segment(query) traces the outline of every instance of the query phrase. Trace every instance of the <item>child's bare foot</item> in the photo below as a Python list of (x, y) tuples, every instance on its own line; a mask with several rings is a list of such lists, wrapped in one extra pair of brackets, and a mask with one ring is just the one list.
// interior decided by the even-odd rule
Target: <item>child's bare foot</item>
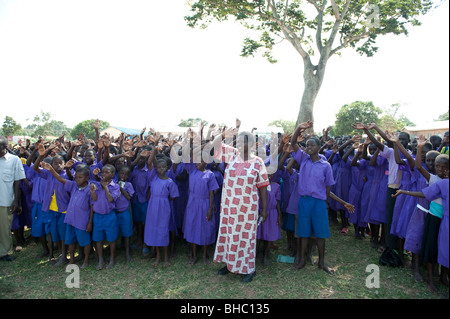
[(81, 267), (79, 268), (84, 269), (88, 267), (88, 262), (84, 262), (81, 266)]
[(115, 266), (115, 262), (114, 259), (110, 259), (110, 261), (108, 265), (107, 264), (107, 269), (111, 269)]
[(168, 261), (164, 261), (163, 266), (164, 267), (169, 267), (171, 265), (170, 261), (166, 260)]
[(191, 266), (195, 264), (197, 262), (198, 258), (196, 257), (191, 257), (189, 262), (189, 266), (190, 264)]
[(157, 267), (158, 266), (160, 261), (160, 257), (158, 255), (155, 260), (152, 264), (153, 267)]
[(294, 268), (298, 270), (304, 268), (305, 266), (305, 260), (303, 259), (299, 259), (298, 261), (297, 259), (293, 266)]
[(102, 270), (104, 265), (104, 263), (103, 259), (99, 259), (98, 263), (96, 267), (97, 270)]
[(203, 257), (203, 262), (205, 265), (209, 265), (211, 263), (208, 257)]
[(321, 269), (330, 274), (334, 274), (334, 270), (328, 267), (324, 264), (322, 264), (318, 263), (318, 268)]

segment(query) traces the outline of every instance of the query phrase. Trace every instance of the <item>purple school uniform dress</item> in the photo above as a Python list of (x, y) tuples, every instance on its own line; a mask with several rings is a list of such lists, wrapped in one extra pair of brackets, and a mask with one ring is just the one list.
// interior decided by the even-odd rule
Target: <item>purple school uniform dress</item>
[[(278, 224), (278, 217), (277, 202), (281, 200), (281, 188), (279, 184), (272, 182), (267, 189), (267, 217), (266, 221), (258, 226), (257, 233), (257, 239), (269, 241), (275, 241), (281, 238), (280, 228)], [(262, 207), (260, 203), (260, 213)]]
[[(352, 156), (348, 156), (347, 161), (340, 160), (340, 164), (339, 168), (337, 172), (336, 181), (335, 195), (348, 203), (349, 192), (351, 184), (352, 179), (351, 172), (351, 164)], [(345, 210), (345, 207), (340, 203), (336, 201), (336, 210)]]
[(175, 171), (171, 167), (165, 175), (170, 178), (174, 181), (178, 188), (179, 196), (174, 199), (171, 203), (173, 207), (173, 212), (175, 225), (177, 229), (181, 229), (184, 221), (185, 212), (188, 199), (188, 176), (185, 170), (185, 164), (181, 161), (177, 166)]
[(369, 208), (370, 196), (371, 188), (373, 187), (373, 183), (375, 171), (375, 166), (373, 166), (369, 165), (371, 157), (372, 156), (369, 156), (369, 160), (365, 160), (366, 166), (366, 181), (364, 184), (361, 197), (361, 219), (363, 223), (369, 223)]
[(184, 229), (184, 237), (189, 243), (193, 243), (199, 245), (208, 245), (214, 243), (216, 238), (216, 233), (215, 222), (212, 217), (208, 222), (206, 219), (209, 206), (209, 192), (219, 188), (214, 174), (208, 170), (202, 172), (197, 169), (195, 164), (187, 164), (186, 168), (189, 174), (189, 197), (186, 209)]
[(178, 188), (174, 181), (169, 178), (164, 180), (156, 176), (150, 183), (151, 196), (148, 204), (144, 235), (144, 242), (149, 246), (169, 246), (169, 240), (170, 224), (172, 217), (172, 207), (168, 198), (174, 198), (179, 197)]
[[(412, 196), (401, 194), (397, 198), (395, 203), (392, 222), (391, 227), (391, 234), (396, 236), (400, 238), (405, 238), (406, 234), (407, 225), (417, 203), (417, 198)], [(415, 181), (412, 176), (413, 174), (406, 160), (405, 159), (406, 165), (399, 165), (399, 169), (402, 173), (401, 174), (400, 189), (411, 191), (416, 191), (416, 185)]]
[(290, 173), (288, 182), (290, 186), (291, 190), (291, 194), (289, 198), (289, 202), (286, 209), (286, 213), (294, 215), (298, 215), (298, 203), (300, 199), (300, 196), (298, 192), (298, 188), (297, 184), (299, 183), (299, 173), (297, 170), (293, 169), (291, 175)]
[[(417, 203), (412, 214), (407, 227), (405, 238), (404, 249), (411, 252), (415, 254), (420, 254), (424, 229), (425, 221), (428, 208), (429, 210), (430, 202), (425, 198), (417, 198)], [(419, 191), (428, 186), (428, 182), (417, 169), (413, 171), (416, 179), (417, 178), (416, 190)], [(427, 167), (423, 163), (422, 167)]]
[(348, 197), (348, 202), (355, 206), (355, 213), (350, 214), (347, 210), (345, 214), (348, 219), (349, 217), (349, 222), (357, 226), (362, 227), (368, 226), (362, 221), (361, 202), (361, 198), (365, 180), (367, 161), (363, 159), (358, 160), (359, 166), (351, 166), (351, 173), (352, 179)]
[[(32, 210), (34, 204), (32, 200), (32, 185), (29, 181), (30, 187), (21, 179), (20, 184), (22, 207), (22, 213), (18, 215), (14, 213), (12, 223), (11, 230), (15, 230), (25, 226), (31, 227), (32, 219)], [(27, 177), (27, 172), (31, 169), (25, 164), (23, 164), (25, 175)]]
[[(330, 187), (330, 191), (334, 193), (335, 194), (337, 194), (336, 190), (338, 177), (338, 173), (340, 169), (341, 163), (341, 156), (337, 152), (333, 158), (331, 165), (332, 167), (333, 178), (335, 179), (336, 183)], [(328, 203), (330, 208), (331, 209), (335, 211), (339, 210), (337, 204), (339, 203), (333, 199), (329, 199)]]
[(388, 175), (389, 177), (388, 168), (389, 166), (388, 161), (385, 157), (377, 156), (376, 163), (374, 175), (370, 192), (369, 209), (369, 223), (378, 224), (382, 224), (387, 222), (386, 207), (386, 196), (388, 185)]
[(134, 189), (135, 193), (131, 200), (133, 219), (133, 221), (138, 222), (145, 222), (146, 215), (148, 202), (147, 203), (147, 198), (149, 186), (149, 175), (150, 173), (146, 163), (142, 169), (137, 166), (134, 168), (130, 179)]
[(438, 263), (444, 267), (449, 268), (449, 179), (443, 179), (427, 187), (422, 190), (423, 193), (428, 200), (431, 201), (438, 198), (442, 198), (443, 208), (443, 216), (440, 225), (438, 239)]

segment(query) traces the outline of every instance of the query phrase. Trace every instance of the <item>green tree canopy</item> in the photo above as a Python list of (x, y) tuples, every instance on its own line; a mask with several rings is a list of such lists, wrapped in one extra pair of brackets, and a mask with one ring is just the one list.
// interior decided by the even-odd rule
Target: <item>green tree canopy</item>
[(192, 119), (194, 118), (190, 118), (186, 120), (182, 119), (178, 125), (178, 126), (183, 127), (192, 127), (199, 126), (201, 122), (204, 122), (206, 126), (208, 123), (208, 122), (201, 119), (202, 118), (198, 118)]
[[(97, 120), (95, 119), (89, 119), (91, 120), (86, 120), (79, 123), (73, 128), (70, 134), (73, 139), (76, 139), (79, 135), (80, 133), (84, 133), (87, 138), (90, 139), (95, 139), (96, 137), (95, 128), (94, 130), (93, 123)], [(99, 127), (99, 131), (109, 127), (110, 125), (108, 122), (100, 120)]]
[[(272, 0), (228, 0), (224, 1), (212, 0), (187, 0), (191, 7), (191, 15), (184, 17), (188, 26), (205, 28), (214, 20), (221, 22), (231, 18), (240, 23), (246, 28), (255, 31), (255, 38), (245, 38), (241, 55), (247, 57), (252, 56), (259, 51), (272, 63), (277, 61), (272, 55), (272, 50), (279, 40), (287, 40), (303, 60), (303, 74), (304, 84), (300, 107), (296, 124), (313, 119), (313, 113), (314, 103), (323, 81), (327, 64), (330, 57), (337, 55), (345, 48), (353, 48), (362, 55), (371, 56), (377, 51), (376, 42), (378, 36), (390, 34), (408, 34), (407, 25), (415, 26), (420, 25), (419, 16), (428, 12), (432, 6), (431, 0)], [(317, 56), (317, 62), (313, 62), (311, 56)]]
[(9, 116), (5, 116), (5, 119), (2, 125), (2, 134), (5, 136), (13, 136), (20, 132), (22, 128), (20, 124), (16, 122), (13, 118)]
[(269, 123), (269, 126), (273, 126), (282, 127), (285, 134), (287, 132), (293, 133), (295, 129), (296, 125), (295, 121), (284, 120), (280, 119), (281, 120), (276, 120)]
[(344, 105), (337, 114), (334, 129), (334, 133), (337, 135), (353, 134), (354, 130), (352, 124), (356, 122), (369, 123), (379, 123), (379, 119), (378, 117), (383, 111), (379, 108), (374, 106), (373, 102), (354, 101), (353, 103)]

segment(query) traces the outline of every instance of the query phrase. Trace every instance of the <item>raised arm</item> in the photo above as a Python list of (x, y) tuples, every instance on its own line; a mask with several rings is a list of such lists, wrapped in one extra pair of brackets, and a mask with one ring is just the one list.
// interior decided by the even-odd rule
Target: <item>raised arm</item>
[(424, 135), (420, 135), (418, 140), (416, 141), (418, 142), (417, 147), (417, 152), (415, 162), (415, 166), (424, 177), (429, 182), (431, 174), (422, 166), (422, 150), (425, 144), (427, 143), (425, 138)]

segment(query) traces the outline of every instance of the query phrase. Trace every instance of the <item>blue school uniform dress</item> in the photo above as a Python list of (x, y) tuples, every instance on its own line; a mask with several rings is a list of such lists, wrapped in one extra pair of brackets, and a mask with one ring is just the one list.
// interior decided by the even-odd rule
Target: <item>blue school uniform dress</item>
[(216, 231), (215, 222), (212, 217), (208, 222), (206, 218), (210, 202), (209, 199), (209, 192), (219, 188), (215, 176), (210, 170), (200, 171), (197, 169), (196, 164), (187, 164), (186, 166), (189, 176), (189, 197), (186, 209), (184, 229), (184, 237), (187, 242), (199, 245), (209, 245), (215, 242), (216, 236)]
[(63, 188), (70, 193), (70, 199), (64, 221), (66, 225), (65, 237), (64, 239), (66, 245), (71, 245), (78, 242), (81, 247), (85, 247), (91, 243), (91, 234), (86, 232), (90, 216), (92, 202), (89, 185), (82, 187), (78, 186), (76, 182), (67, 180)]
[[(133, 234), (133, 225), (132, 218), (130, 210), (130, 201), (120, 192), (119, 196), (115, 203), (115, 209), (119, 230), (120, 234), (124, 237), (131, 237)], [(133, 186), (130, 182), (124, 182), (123, 188), (131, 197), (135, 194)], [(120, 186), (117, 182), (116, 184)]]
[(294, 155), (294, 159), (300, 164), (299, 173), (299, 181), (297, 189), (300, 199), (298, 203), (298, 213), (296, 235), (300, 237), (307, 238), (311, 237), (313, 233), (318, 238), (326, 238), (330, 237), (328, 218), (326, 186), (331, 186), (335, 183), (332, 172), (331, 166), (325, 158), (319, 156), (319, 160), (312, 162), (309, 155), (299, 149)]
[(118, 238), (119, 232), (119, 226), (117, 221), (117, 217), (115, 213), (115, 203), (120, 195), (120, 190), (119, 185), (111, 181), (108, 186), (110, 192), (113, 198), (113, 202), (109, 202), (103, 189), (100, 182), (91, 182), (97, 185), (96, 195), (97, 193), (97, 200), (93, 202), (93, 209), (94, 213), (93, 220), (93, 227), (92, 240), (97, 242), (102, 241), (106, 238), (107, 241), (112, 242)]

